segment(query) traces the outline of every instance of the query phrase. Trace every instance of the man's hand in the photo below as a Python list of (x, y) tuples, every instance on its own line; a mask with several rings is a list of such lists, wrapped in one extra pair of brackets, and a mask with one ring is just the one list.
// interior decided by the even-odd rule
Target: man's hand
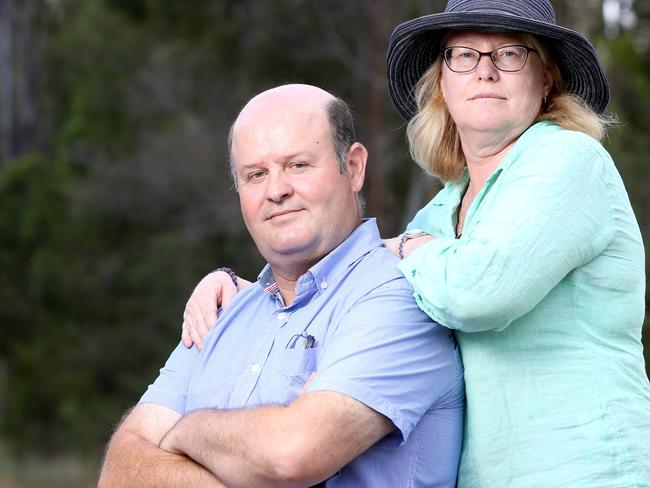
[(303, 386), (300, 392), (300, 396), (306, 393), (308, 388), (312, 382), (316, 379), (317, 375), (317, 372), (312, 372), (305, 384)]
[(178, 435), (178, 431), (172, 428), (169, 432), (167, 432), (160, 442), (159, 447), (164, 450), (171, 453), (178, 454), (183, 454), (179, 447), (178, 441), (179, 439)]
[[(203, 346), (203, 339), (217, 320), (217, 311), (220, 306), (224, 310), (230, 303), (238, 291), (229, 275), (223, 271), (215, 271), (205, 276), (195, 288), (186, 305), (183, 316), (182, 333), (182, 342), (188, 349), (194, 344), (200, 351)], [(250, 282), (238, 277), (238, 285), (240, 290), (248, 286)]]
[(138, 405), (127, 415), (114, 434), (107, 450), (98, 485), (101, 488), (122, 488), (147, 486), (166, 487), (203, 487), (226, 488), (223, 484), (206, 469), (185, 456), (168, 452), (157, 447), (161, 439), (178, 420), (181, 416), (172, 410), (158, 405), (145, 403)]

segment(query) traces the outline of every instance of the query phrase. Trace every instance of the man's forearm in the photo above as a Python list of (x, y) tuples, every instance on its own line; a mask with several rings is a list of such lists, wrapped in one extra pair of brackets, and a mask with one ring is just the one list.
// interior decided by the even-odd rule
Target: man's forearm
[(137, 434), (129, 431), (123, 431), (114, 437), (108, 449), (98, 485), (101, 488), (117, 487), (122, 488), (150, 486), (163, 487), (181, 487), (185, 488), (196, 487), (226, 488), (209, 470), (183, 455), (175, 454), (161, 449)]
[(246, 487), (290, 487), (310, 486), (316, 483), (294, 483), (282, 472), (282, 464), (276, 461), (283, 455), (276, 451), (279, 447), (273, 440), (282, 441), (282, 435), (275, 437), (267, 430), (273, 428), (273, 422), (266, 422), (266, 429), (260, 429), (259, 424), (270, 410), (280, 409), (284, 407), (267, 407), (255, 411), (255, 416), (251, 410), (229, 411), (207, 410), (197, 411), (183, 418), (170, 430), (161, 443), (161, 447), (177, 453), (183, 453), (208, 469), (233, 488)]
[(394, 430), (394, 425), (385, 417), (352, 398), (332, 392), (315, 392), (302, 395), (289, 406), (269, 406), (239, 410), (198, 410), (180, 419), (161, 441), (160, 446), (173, 452), (185, 454), (210, 470), (225, 484), (232, 488), (265, 487), (309, 487), (325, 480), (381, 438)]

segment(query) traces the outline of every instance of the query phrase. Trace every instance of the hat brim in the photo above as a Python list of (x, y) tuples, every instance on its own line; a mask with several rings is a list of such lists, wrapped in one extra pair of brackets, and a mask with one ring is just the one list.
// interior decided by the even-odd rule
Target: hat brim
[(579, 33), (560, 26), (519, 17), (490, 13), (445, 13), (428, 15), (405, 22), (396, 27), (391, 36), (387, 58), (389, 91), (395, 107), (406, 120), (410, 120), (415, 114), (417, 109), (414, 97), (414, 90), (418, 81), (439, 55), (441, 39), (450, 30), (468, 30), (486, 32), (512, 32), (533, 34), (544, 43), (559, 68), (565, 83), (566, 90), (580, 97), (597, 113), (603, 112), (609, 100), (609, 85), (592, 45)]

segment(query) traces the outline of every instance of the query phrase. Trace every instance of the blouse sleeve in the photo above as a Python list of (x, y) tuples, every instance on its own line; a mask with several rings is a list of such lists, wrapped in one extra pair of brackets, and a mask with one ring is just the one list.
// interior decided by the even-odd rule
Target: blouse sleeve
[(501, 330), (533, 308), (571, 271), (598, 256), (613, 238), (614, 230), (609, 209), (605, 166), (612, 163), (607, 152), (594, 140), (576, 132), (559, 131), (524, 150), (486, 186), (473, 205), (475, 209), (461, 239), (439, 238), (416, 250), (398, 265), (413, 287), (415, 298), (422, 309), (435, 320), (448, 327), (464, 331)]

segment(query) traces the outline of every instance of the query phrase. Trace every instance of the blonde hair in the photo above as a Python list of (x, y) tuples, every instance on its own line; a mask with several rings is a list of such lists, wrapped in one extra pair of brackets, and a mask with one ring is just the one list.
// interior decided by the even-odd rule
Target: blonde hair
[[(456, 125), (447, 109), (440, 86), (440, 78), (443, 60), (440, 54), (435, 61), (419, 80), (415, 88), (415, 99), (418, 109), (416, 115), (408, 122), (407, 133), (412, 159), (428, 173), (446, 181), (459, 178), (463, 173), (466, 163)], [(544, 45), (533, 35), (523, 34), (523, 43), (537, 50), (544, 65), (552, 71), (553, 85), (537, 117), (533, 123), (545, 120), (551, 121), (569, 130), (580, 131), (600, 141), (604, 138), (609, 125), (614, 124), (614, 119), (609, 116), (599, 115), (579, 97), (566, 91), (559, 68)]]

